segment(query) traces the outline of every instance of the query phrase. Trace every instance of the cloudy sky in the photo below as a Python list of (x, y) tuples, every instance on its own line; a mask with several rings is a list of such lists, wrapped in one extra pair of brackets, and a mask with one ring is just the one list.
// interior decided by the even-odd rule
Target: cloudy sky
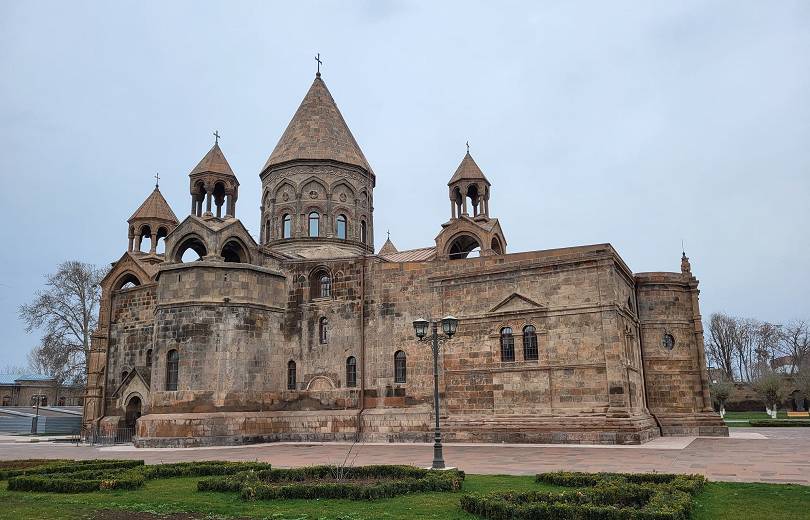
[(501, 220), (511, 252), (611, 242), (634, 271), (678, 271), (682, 239), (700, 282), (703, 315), (718, 311), (776, 321), (810, 316), (810, 1), (551, 2), (234, 2), (51, 2), (0, 0), (0, 206), (6, 217), (0, 232), (0, 364), (22, 364), (38, 336), (26, 334), (16, 315), (19, 304), (28, 301), (59, 262), (73, 258), (100, 265), (117, 259), (127, 249), (127, 219), (152, 189), (155, 172), (160, 171), (162, 191), (181, 219), (189, 210), (188, 173), (211, 146), (215, 128), (222, 134), (221, 146), (241, 182), (237, 213), (254, 235), (258, 232), (259, 172), (315, 75), (314, 53), (321, 52), (325, 80), (376, 173), (375, 216), (377, 248), (388, 230), (399, 249), (430, 245), (449, 213), (446, 185), (470, 141), (472, 154), (493, 184), (491, 214)]

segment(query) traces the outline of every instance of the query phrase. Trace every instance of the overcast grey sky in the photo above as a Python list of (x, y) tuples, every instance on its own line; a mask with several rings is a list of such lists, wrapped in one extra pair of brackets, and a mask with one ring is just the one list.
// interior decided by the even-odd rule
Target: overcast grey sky
[(0, 365), (23, 362), (39, 336), (25, 334), (16, 312), (61, 260), (74, 259), (100, 264), (116, 260), (128, 246), (126, 220), (151, 191), (156, 170), (161, 174), (161, 190), (181, 220), (189, 212), (188, 173), (212, 145), (212, 130), (219, 129), (222, 149), (241, 182), (237, 213), (254, 235), (259, 231), (260, 170), (314, 78), (316, 52), (322, 53), (324, 79), (376, 173), (375, 206), (376, 246), (382, 246), (387, 228), (399, 249), (431, 245), (449, 211), (446, 185), (470, 141), (473, 156), (493, 184), (491, 214), (501, 220), (511, 252), (611, 242), (634, 271), (678, 271), (682, 238), (700, 284), (703, 316), (719, 311), (777, 321), (810, 315), (810, 1), (547, 2), (100, 2), (49, 2), (0, 0), (0, 203), (6, 222), (0, 229)]

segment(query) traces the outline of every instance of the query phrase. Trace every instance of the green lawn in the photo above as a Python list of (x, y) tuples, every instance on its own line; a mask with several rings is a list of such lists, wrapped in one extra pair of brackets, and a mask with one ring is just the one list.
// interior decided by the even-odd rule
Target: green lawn
[[(746, 412), (726, 412), (725, 419), (727, 427), (743, 427), (747, 428), (751, 426), (748, 421), (752, 419), (771, 419), (764, 411), (760, 412), (754, 412), (748, 411)], [(784, 420), (787, 422), (797, 419), (788, 419), (787, 416), (786, 411), (781, 411), (777, 410), (777, 420)]]
[[(113, 491), (73, 494), (10, 492), (0, 483), (0, 518), (51, 519), (69, 519), (92, 518), (93, 511), (101, 509), (121, 509), (165, 514), (179, 512), (199, 513), (202, 519), (211, 514), (213, 518), (237, 517), (308, 520), (333, 519), (354, 520), (427, 518), (442, 519), (470, 519), (474, 517), (462, 511), (458, 505), (460, 493), (424, 493), (370, 502), (339, 500), (288, 500), (244, 502), (234, 493), (201, 493), (196, 491), (197, 477), (147, 481), (143, 488), (133, 491)], [(712, 483), (696, 498), (697, 506), (693, 518), (705, 520), (724, 520), (760, 519), (785, 520), (810, 519), (810, 487), (796, 485)], [(498, 490), (532, 490), (553, 487), (537, 484), (531, 476), (498, 476), (468, 475), (464, 485), (464, 492), (486, 492)]]

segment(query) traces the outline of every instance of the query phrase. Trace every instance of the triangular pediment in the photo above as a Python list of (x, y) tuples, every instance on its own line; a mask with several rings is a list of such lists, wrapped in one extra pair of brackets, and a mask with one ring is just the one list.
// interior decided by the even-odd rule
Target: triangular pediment
[(133, 275), (143, 284), (152, 282), (156, 271), (155, 267), (150, 264), (141, 262), (138, 257), (129, 252), (125, 252), (119, 260), (115, 262), (110, 270), (100, 282), (101, 287), (108, 287), (117, 280), (128, 273)]
[(149, 392), (150, 386), (151, 374), (144, 375), (141, 372), (149, 369), (145, 367), (134, 367), (118, 386), (113, 394), (113, 397), (122, 397), (129, 394), (133, 391), (137, 391), (144, 394)]
[(511, 312), (531, 310), (543, 310), (547, 308), (539, 303), (518, 293), (513, 293), (495, 306), (489, 311), (490, 313), (499, 312)]

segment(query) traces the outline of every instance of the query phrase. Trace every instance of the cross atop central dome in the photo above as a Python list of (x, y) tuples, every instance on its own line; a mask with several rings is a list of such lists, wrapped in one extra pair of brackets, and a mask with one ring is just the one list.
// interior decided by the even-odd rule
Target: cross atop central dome
[(374, 174), (358, 144), (348, 127), (340, 111), (321, 77), (317, 76), (262, 170), (263, 173), (273, 166), (295, 160), (330, 160), (361, 167), (369, 173)]

